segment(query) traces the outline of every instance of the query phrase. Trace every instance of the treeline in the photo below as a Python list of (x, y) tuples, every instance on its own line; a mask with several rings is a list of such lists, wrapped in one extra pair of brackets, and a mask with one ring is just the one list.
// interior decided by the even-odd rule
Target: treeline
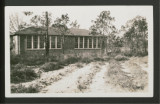
[[(148, 28), (146, 18), (139, 16), (136, 17), (131, 20), (127, 21), (127, 22), (123, 27), (122, 25), (121, 30), (117, 30), (115, 26), (113, 25), (115, 20), (115, 18), (110, 15), (110, 11), (102, 11), (95, 20), (91, 21), (93, 22), (93, 24), (90, 29), (91, 31), (91, 35), (101, 35), (105, 37), (107, 37), (107, 39), (105, 38), (102, 39), (102, 47), (104, 43), (104, 49), (103, 47), (104, 53), (102, 54), (115, 53), (120, 53), (122, 48), (124, 48), (124, 54), (130, 56), (143, 56), (148, 54)], [(116, 35), (120, 34), (123, 36), (118, 36)]]
[(146, 20), (146, 18), (139, 16), (138, 16), (133, 19), (127, 22), (126, 26), (124, 27), (126, 31), (123, 36), (124, 47), (130, 48), (129, 49), (129, 54), (134, 55), (143, 56), (148, 54), (148, 28)]

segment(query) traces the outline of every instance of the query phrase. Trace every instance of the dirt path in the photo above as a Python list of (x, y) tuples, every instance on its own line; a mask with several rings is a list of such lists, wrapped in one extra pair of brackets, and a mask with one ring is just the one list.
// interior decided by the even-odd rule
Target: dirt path
[[(59, 81), (52, 84), (43, 89), (40, 93), (71, 93), (88, 92), (96, 92), (96, 91), (100, 92), (104, 92), (104, 90), (108, 90), (107, 91), (110, 89), (106, 89), (109, 87), (106, 87), (104, 78), (104, 74), (107, 70), (107, 67), (108, 63), (106, 64), (101, 65), (102, 63), (97, 62), (93, 62), (76, 71), (68, 75)], [(79, 85), (87, 87), (82, 91), (78, 87)], [(89, 83), (86, 82), (89, 81)]]
[(41, 91), (40, 93), (65, 93), (63, 92), (68, 93), (77, 92), (77, 81), (78, 77), (82, 75), (83, 73), (87, 73), (90, 69), (92, 67), (93, 63), (91, 63), (86, 66), (72, 73), (65, 77), (61, 80), (52, 84), (53, 85), (48, 86)]
[(97, 73), (95, 77), (93, 78), (92, 83), (90, 86), (90, 90), (89, 88), (87, 92), (96, 93), (104, 93), (109, 91), (110, 89), (109, 87), (109, 90), (107, 86), (106, 85), (104, 77), (105, 78), (104, 76), (107, 71), (107, 69), (108, 63), (106, 64), (101, 67), (101, 71)]

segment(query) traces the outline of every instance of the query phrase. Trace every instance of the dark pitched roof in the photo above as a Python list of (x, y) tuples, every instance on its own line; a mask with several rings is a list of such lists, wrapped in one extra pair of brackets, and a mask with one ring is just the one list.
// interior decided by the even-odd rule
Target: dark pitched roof
[[(45, 29), (42, 27), (29, 27), (27, 28), (26, 28), (22, 30), (15, 33), (17, 35), (36, 35), (43, 34)], [(80, 29), (70, 28), (70, 33), (68, 34), (64, 34), (67, 35), (81, 35), (85, 36), (89, 35), (90, 31), (85, 29)], [(53, 27), (49, 27), (48, 31), (49, 29), (48, 34), (51, 35), (58, 35), (55, 28)]]

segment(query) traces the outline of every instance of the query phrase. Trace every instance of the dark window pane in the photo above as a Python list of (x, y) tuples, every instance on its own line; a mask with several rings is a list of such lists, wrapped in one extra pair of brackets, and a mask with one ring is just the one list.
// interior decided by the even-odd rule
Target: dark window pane
[(38, 36), (33, 36), (33, 44), (34, 48), (37, 48), (38, 46)]
[(40, 36), (40, 41), (39, 39), (40, 43), (40, 48), (44, 48), (45, 37), (44, 36)]
[(98, 48), (100, 48), (100, 36), (98, 39)]
[(84, 42), (84, 48), (88, 48), (88, 37), (85, 37)]
[(80, 48), (83, 48), (83, 37), (80, 37)]
[(51, 36), (51, 48), (55, 48), (55, 36)]
[(92, 39), (93, 38), (89, 37), (89, 48), (92, 48)]
[(57, 35), (57, 48), (61, 48), (61, 37), (58, 37)]
[(31, 36), (27, 36), (27, 48), (32, 48), (32, 37)]
[(96, 37), (94, 37), (93, 40), (93, 47), (96, 48)]
[(75, 37), (75, 48), (78, 48), (78, 37)]

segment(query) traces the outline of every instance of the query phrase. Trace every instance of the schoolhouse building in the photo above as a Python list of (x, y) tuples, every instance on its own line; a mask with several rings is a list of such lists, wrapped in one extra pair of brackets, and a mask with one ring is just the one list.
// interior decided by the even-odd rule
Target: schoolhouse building
[[(70, 28), (70, 32), (69, 33), (64, 35), (64, 53), (67, 54), (83, 54), (90, 55), (99, 54), (102, 47), (101, 42), (102, 36), (100, 35), (91, 35), (89, 30), (82, 29)], [(29, 27), (17, 32), (13, 35), (13, 37), (15, 41), (15, 53), (18, 54), (44, 54), (45, 52), (45, 36), (44, 29), (40, 27)], [(57, 34), (56, 30), (54, 27), (50, 27), (48, 28), (49, 44), (49, 54), (53, 54), (54, 55), (58, 54), (62, 54), (62, 40), (61, 35)]]

